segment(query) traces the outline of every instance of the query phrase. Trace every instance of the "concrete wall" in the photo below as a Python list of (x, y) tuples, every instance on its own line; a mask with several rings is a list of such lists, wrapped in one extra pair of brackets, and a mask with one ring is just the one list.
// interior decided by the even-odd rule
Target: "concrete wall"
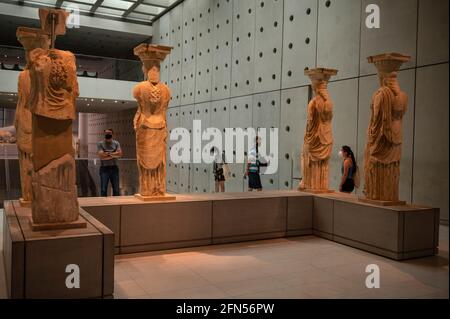
[[(279, 169), (276, 174), (262, 177), (264, 188), (295, 189), (300, 176), (299, 159), (306, 119), (305, 109), (308, 102), (308, 80), (303, 74), (304, 68), (323, 67), (337, 68), (339, 73), (328, 86), (335, 105), (333, 129), (335, 142), (330, 170), (332, 187), (337, 187), (340, 174), (340, 164), (337, 153), (342, 144), (350, 145), (358, 156), (358, 162), (363, 163), (362, 153), (365, 143), (371, 95), (377, 87), (375, 67), (367, 63), (366, 57), (375, 54), (395, 51), (413, 56), (412, 61), (403, 66), (399, 76), (402, 88), (409, 96), (408, 112), (404, 120), (404, 140), (400, 187), (401, 197), (406, 200), (441, 208), (441, 217), (448, 220), (448, 0), (244, 0), (186, 0), (154, 23), (154, 42), (173, 46), (174, 50), (162, 68), (162, 78), (171, 88), (173, 95), (168, 114), (169, 130), (179, 126), (190, 127), (194, 117), (200, 118), (211, 126), (220, 127), (274, 126), (279, 128)], [(202, 164), (178, 165), (171, 163), (167, 173), (168, 187), (171, 191), (212, 191), (211, 168)], [(367, 4), (378, 4), (381, 10), (381, 29), (368, 29), (365, 25)], [(233, 177), (227, 184), (227, 191), (241, 191), (245, 189), (246, 181), (242, 180), (243, 165), (232, 165)]]

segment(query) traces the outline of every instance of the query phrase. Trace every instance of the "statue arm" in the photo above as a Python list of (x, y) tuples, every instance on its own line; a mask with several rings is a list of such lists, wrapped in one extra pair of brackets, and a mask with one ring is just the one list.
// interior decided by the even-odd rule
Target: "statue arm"
[(396, 102), (394, 104), (394, 108), (393, 106), (394, 111), (399, 113), (403, 116), (406, 113), (407, 109), (408, 101), (408, 97), (405, 93), (401, 92), (396, 98)]
[(139, 86), (135, 86), (135, 87), (133, 90), (133, 95), (134, 97), (137, 101), (138, 107), (135, 115), (133, 121), (133, 126), (136, 131), (141, 114), (140, 97), (140, 90)]
[(165, 83), (164, 85), (164, 89), (166, 98), (164, 102), (165, 106), (164, 104), (164, 109), (167, 110), (169, 104), (171, 99), (171, 93), (169, 88)]

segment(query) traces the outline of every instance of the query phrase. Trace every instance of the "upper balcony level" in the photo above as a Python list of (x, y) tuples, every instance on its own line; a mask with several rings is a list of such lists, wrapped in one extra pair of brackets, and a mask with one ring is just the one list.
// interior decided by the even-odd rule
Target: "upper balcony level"
[[(76, 54), (77, 67), (78, 73), (78, 82), (80, 91), (80, 95), (77, 101), (77, 111), (89, 113), (102, 113), (115, 112), (123, 110), (135, 108), (137, 106), (135, 100), (132, 95), (132, 90), (136, 83), (143, 80), (142, 70), (140, 61), (136, 60), (128, 60), (108, 58)], [(18, 77), (21, 70), (23, 70), (26, 64), (24, 52), (23, 48), (17, 48), (0, 46), (0, 108), (15, 108), (17, 101), (17, 91)]]

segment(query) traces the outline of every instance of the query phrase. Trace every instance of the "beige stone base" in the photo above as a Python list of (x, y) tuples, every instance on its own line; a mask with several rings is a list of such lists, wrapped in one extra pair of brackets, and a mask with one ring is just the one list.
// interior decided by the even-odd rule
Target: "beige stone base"
[(162, 196), (144, 196), (140, 194), (135, 194), (134, 196), (140, 200), (145, 201), (166, 201), (175, 200), (176, 198), (176, 196), (168, 195), (166, 194)]
[(61, 223), (53, 223), (39, 224), (33, 223), (32, 219), (30, 217), (29, 223), (33, 231), (55, 230), (62, 229), (64, 229), (86, 228), (87, 224), (85, 220), (80, 218), (77, 220), (73, 222)]
[(379, 206), (402, 206), (406, 205), (406, 201), (390, 201), (374, 200), (368, 199), (364, 197), (358, 197), (358, 200), (361, 202)]
[(300, 191), (313, 194), (324, 194), (333, 193), (336, 191), (334, 190), (322, 190), (306, 189), (299, 189), (299, 191)]
[[(12, 299), (61, 299), (100, 298), (112, 296), (114, 289), (114, 233), (80, 207), (78, 217), (88, 225), (84, 228), (36, 231), (32, 230), (30, 221), (32, 213), (30, 208), (22, 207), (18, 201), (4, 201), (3, 223), (4, 228), (2, 245), (5, 269), (5, 280), (8, 297)], [(75, 289), (69, 289), (65, 284), (70, 273), (65, 272), (69, 264), (78, 265), (80, 272), (80, 287)]]
[(27, 201), (22, 198), (21, 199), (20, 197), (19, 202), (22, 207), (31, 207), (31, 201)]

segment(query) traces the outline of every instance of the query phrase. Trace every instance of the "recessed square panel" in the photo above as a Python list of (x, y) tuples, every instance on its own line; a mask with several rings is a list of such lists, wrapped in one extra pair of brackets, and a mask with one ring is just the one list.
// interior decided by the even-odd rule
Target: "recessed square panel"
[(132, 12), (126, 17), (131, 19), (131, 18), (144, 21), (149, 21), (151, 20), (153, 16), (148, 15), (144, 14), (136, 13)]
[(108, 15), (116, 17), (121, 17), (125, 11), (117, 9), (112, 9), (101, 7), (99, 7), (95, 12), (95, 13)]
[(163, 11), (164, 11), (164, 8), (153, 6), (141, 4), (137, 6), (137, 7), (134, 11), (148, 14), (157, 15)]
[(35, 0), (31, 1), (24, 1), (25, 3), (36, 4), (41, 4), (55, 6), (55, 4), (57, 0)]
[(91, 10), (92, 6), (91, 4), (86, 4), (74, 3), (70, 1), (64, 1), (61, 7), (61, 8), (65, 9), (69, 11), (75, 9), (77, 9), (81, 11), (82, 12), (88, 12)]
[(102, 6), (125, 10), (129, 9), (133, 3), (128, 1), (118, 0), (104, 0), (101, 5)]

